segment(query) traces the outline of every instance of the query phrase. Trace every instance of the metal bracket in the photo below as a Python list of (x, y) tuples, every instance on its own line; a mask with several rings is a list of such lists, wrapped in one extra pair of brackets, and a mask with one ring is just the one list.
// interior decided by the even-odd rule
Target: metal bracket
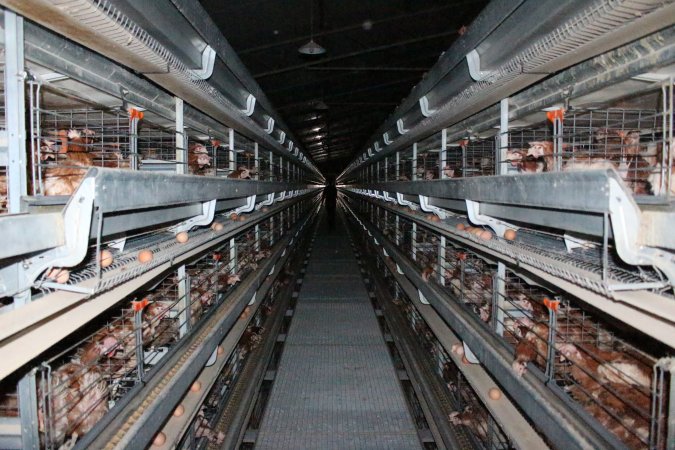
[[(71, 267), (80, 263), (85, 257), (87, 253), (94, 207), (95, 189), (95, 177), (86, 177), (68, 202), (64, 210), (63, 223), (69, 225), (64, 227), (65, 245), (48, 251), (20, 263), (26, 278), (20, 281), (16, 291), (6, 294), (11, 295), (29, 288), (43, 271), (51, 267)], [(4, 285), (9, 286), (4, 279)], [(61, 289), (64, 285), (58, 285)]]
[(662, 271), (668, 279), (671, 285), (675, 285), (675, 258), (673, 254), (663, 250), (637, 244), (640, 240), (641, 211), (629, 193), (613, 178), (609, 178), (609, 213), (613, 230), (615, 245), (619, 256), (624, 262), (634, 265), (653, 265)]
[(205, 202), (202, 203), (202, 214), (191, 218), (177, 224), (169, 228), (169, 231), (177, 233), (190, 230), (192, 227), (208, 225), (213, 222), (215, 211), (216, 199)]
[(271, 194), (267, 194), (267, 199), (261, 202), (257, 205), (255, 206), (256, 210), (258, 210), (265, 206), (269, 206), (273, 204), (274, 202), (275, 197), (275, 193), (269, 193)]
[(372, 157), (373, 155), (372, 149), (370, 147), (367, 149), (368, 157)]
[(418, 295), (420, 303), (427, 305), (431, 304), (429, 302), (421, 291), (418, 288)]
[(418, 209), (418, 205), (403, 198), (403, 194), (399, 193), (396, 193), (396, 198), (399, 205), (408, 207), (412, 210), (415, 211)]
[(256, 98), (253, 94), (249, 94), (247, 98), (246, 109), (243, 111), (245, 115), (250, 117), (253, 113), (255, 109), (256, 103)]
[(267, 127), (265, 130), (265, 131), (267, 134), (271, 134), (272, 133), (274, 129), (275, 121), (274, 119), (270, 117), (267, 122)]
[(293, 148), (293, 142), (294, 141), (290, 140), (289, 139), (287, 147), (289, 152), (291, 152)]
[(275, 265), (273, 265), (268, 275), (271, 276), (274, 272), (275, 269)]
[(438, 216), (442, 220), (447, 219), (447, 214), (444, 210), (429, 203), (429, 197), (423, 195), (419, 195), (420, 207), (424, 212), (428, 212), (433, 213)]
[(286, 136), (286, 133), (284, 131), (280, 131), (279, 142), (281, 144), (283, 144), (285, 140)]
[(434, 114), (436, 110), (429, 109), (429, 102), (427, 96), (424, 96), (419, 99), (420, 110), (425, 117), (429, 117)]
[(382, 149), (382, 147), (381, 149), (378, 141), (375, 141), (374, 145), (373, 146), (376, 152), (380, 152)]
[(598, 245), (594, 243), (575, 236), (567, 232), (563, 236), (567, 251), (570, 252), (577, 248), (588, 248), (595, 247)]
[(397, 271), (400, 275), (404, 275), (404, 273), (398, 264), (397, 262), (396, 264), (396, 269)]
[(283, 201), (286, 197), (286, 191), (282, 191), (279, 196), (279, 197), (274, 200), (275, 202), (279, 202)]
[(211, 77), (213, 73), (215, 59), (216, 55), (216, 51), (211, 47), (207, 45), (202, 54), (202, 68), (197, 70), (190, 70), (191, 75), (196, 79), (205, 80)]
[(477, 225), (484, 225), (488, 226), (499, 236), (503, 236), (505, 231), (508, 229), (518, 229), (518, 227), (507, 222), (502, 221), (479, 213), (480, 205), (479, 203), (468, 199), (466, 199), (467, 211), (469, 219), (471, 222)]
[(256, 198), (256, 195), (246, 197), (246, 204), (240, 207), (236, 208), (233, 212), (238, 215), (242, 213), (246, 213), (250, 212), (254, 210), (256, 206), (255, 202)]
[(390, 141), (388, 132), (385, 132), (383, 135), (383, 140), (386, 145), (389, 145), (394, 141)]
[(248, 306), (249, 306), (253, 305), (256, 301), (257, 293), (257, 291), (255, 291), (252, 296), (250, 302), (249, 300)]
[(493, 76), (497, 72), (493, 71), (481, 71), (480, 66), (480, 56), (476, 49), (474, 49), (466, 55), (466, 58), (469, 70), (470, 76), (476, 81), (482, 81), (489, 77)]
[(402, 135), (408, 132), (409, 130), (404, 128), (403, 119), (398, 119), (396, 123), (397, 125), (397, 129), (399, 133), (400, 134)]
[(395, 203), (397, 202), (396, 199), (393, 198), (388, 195), (390, 194), (386, 191), (383, 191), (383, 199), (388, 202), (392, 202)]
[(463, 345), (464, 355), (469, 362), (473, 364), (479, 364), (480, 362), (473, 352), (471, 350), (467, 344), (463, 341), (462, 343)]

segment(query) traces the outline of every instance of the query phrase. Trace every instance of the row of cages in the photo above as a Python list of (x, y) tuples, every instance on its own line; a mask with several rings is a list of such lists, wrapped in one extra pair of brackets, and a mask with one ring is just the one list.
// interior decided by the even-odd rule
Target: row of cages
[(456, 427), (455, 432), (463, 448), (505, 450), (515, 448), (498, 423), (489, 412), (460, 369), (442, 345), (415, 306), (414, 300), (407, 295), (381, 257), (382, 252), (377, 249), (372, 240), (361, 239), (360, 244), (366, 247), (366, 254), (378, 255), (375, 259), (373, 269), (381, 274), (384, 281), (393, 305), (404, 319), (409, 331), (414, 335), (424, 352), (420, 359), (430, 361), (434, 374), (443, 387), (450, 404), (445, 407), (449, 409), (447, 420)]
[(542, 113), (542, 122), (524, 128), (513, 125), (504, 136), (499, 133), (482, 137), (471, 135), (457, 142), (445, 144), (441, 131), (411, 147), (364, 167), (353, 175), (351, 181), (373, 182), (445, 179), (523, 173), (615, 169), (635, 195), (650, 195), (668, 197), (675, 194), (673, 132), (673, 82), (663, 85), (660, 98), (650, 100), (654, 105), (661, 99), (662, 107), (651, 109), (629, 109), (621, 108), (570, 110), (556, 110)]
[[(211, 133), (187, 128), (180, 133), (165, 120), (149, 111), (120, 107), (110, 108), (74, 97), (69, 93), (49, 85), (31, 81), (27, 87), (27, 167), (29, 195), (70, 195), (76, 190), (89, 167), (100, 167), (224, 177), (231, 179), (250, 179), (287, 182), (300, 181), (307, 177), (306, 170), (284, 157), (275, 154), (235, 131), (224, 129), (225, 140), (216, 137)], [(7, 166), (0, 168), (0, 213), (7, 212)]]
[[(42, 448), (57, 448), (84, 436), (135, 386), (146, 381), (147, 374), (218, 308), (230, 301), (232, 291), (258, 270), (259, 266), (272, 256), (272, 249), (315, 205), (310, 198), (298, 202), (245, 229), (221, 245), (187, 264), (174, 269), (157, 281), (152, 288), (134, 293), (66, 339), (54, 345), (45, 359), (35, 365), (37, 392), (38, 430)], [(0, 420), (20, 416), (17, 396), (18, 373), (0, 382)], [(92, 276), (90, 263), (68, 270), (68, 284)], [(157, 231), (135, 238), (144, 247), (148, 242), (166, 238), (167, 232)], [(111, 247), (107, 247), (115, 261), (111, 268), (126, 261), (122, 253)], [(276, 283), (289, 284), (291, 273), (287, 267), (279, 274)], [(243, 343), (236, 352), (241, 358), (250, 348), (250, 343)], [(139, 247), (133, 242), (128, 242), (129, 252), (136, 256)], [(255, 319), (248, 334), (257, 333), (260, 319)], [(41, 289), (34, 292), (36, 297), (50, 293), (53, 289)], [(95, 260), (96, 248), (92, 246), (90, 259)], [(236, 365), (229, 368), (236, 377)], [(187, 234), (198, 233), (200, 229), (193, 229)], [(250, 308), (243, 313), (250, 315)]]
[[(673, 355), (673, 349), (661, 344), (613, 319), (599, 310), (591, 310), (583, 300), (564, 292), (545, 287), (506, 266), (500, 272), (498, 263), (408, 218), (364, 200), (351, 201), (356, 212), (376, 226), (388, 241), (400, 249), (407, 257), (407, 262), (418, 270), (424, 282), (437, 284), (451, 301), (455, 302), (475, 316), (477, 325), (490, 330), (513, 354), (512, 370), (521, 378), (527, 370), (534, 372), (539, 380), (564, 399), (584, 417), (595, 421), (630, 448), (666, 448), (668, 405), (671, 387), (668, 361)], [(421, 318), (412, 319), (413, 327)], [(580, 257), (567, 253), (568, 258)]]

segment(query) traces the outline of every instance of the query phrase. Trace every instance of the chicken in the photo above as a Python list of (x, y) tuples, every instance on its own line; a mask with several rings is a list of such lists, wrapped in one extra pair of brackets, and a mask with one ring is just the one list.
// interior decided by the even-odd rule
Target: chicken
[(525, 156), (534, 158), (535, 160), (542, 159), (544, 163), (544, 165), (541, 171), (549, 172), (554, 170), (554, 147), (553, 142), (547, 141), (528, 142), (529, 147)]
[(211, 165), (212, 156), (209, 156), (208, 151), (204, 145), (200, 144), (192, 144), (188, 150), (188, 170), (190, 174), (199, 175), (208, 175), (212, 172), (208, 169)]
[(463, 411), (455, 411), (449, 414), (449, 419), (452, 424), (456, 426), (463, 426), (468, 428), (472, 432), (474, 436), (478, 438), (482, 441), (486, 441), (488, 437), (488, 412), (482, 407), (478, 407), (476, 408), (471, 405), (465, 407)]
[(585, 344), (567, 344), (560, 345), (558, 350), (563, 357), (571, 361), (573, 365), (570, 370), (570, 374), (588, 391), (595, 391), (599, 385), (611, 383), (633, 386), (640, 388), (649, 389), (651, 385), (651, 369), (637, 360), (622, 352), (600, 350), (597, 347)]
[(256, 349), (262, 342), (264, 333), (265, 333), (265, 328), (261, 326), (249, 325), (245, 331), (242, 336), (242, 341), (245, 342), (248, 348), (248, 351), (252, 351)]
[(428, 282), (431, 278), (434, 272), (434, 268), (431, 266), (427, 266), (422, 270), (421, 275), (422, 279), (426, 282)]
[(506, 157), (506, 161), (509, 162), (511, 166), (515, 168), (520, 172), (525, 172), (532, 173), (543, 172), (545, 168), (544, 162), (530, 156), (527, 156), (528, 150), (507, 150)]
[(518, 376), (523, 376), (527, 368), (527, 364), (533, 361), (541, 367), (545, 367), (548, 348), (548, 342), (549, 326), (540, 323), (536, 323), (524, 335), (523, 339), (519, 341), (515, 349), (515, 358), (511, 366)]
[(586, 410), (605, 428), (626, 444), (629, 448), (638, 449), (646, 448), (649, 440), (649, 423), (642, 417), (633, 412), (625, 412), (618, 414), (612, 414), (600, 404), (592, 403), (586, 406)]
[(238, 169), (230, 173), (227, 177), (227, 178), (232, 179), (251, 179), (251, 174), (250, 170), (244, 167), (239, 167)]
[[(104, 416), (108, 409), (107, 397), (108, 393), (107, 385), (99, 368), (95, 366), (87, 367), (76, 361), (72, 361), (64, 364), (52, 372), (49, 390), (44, 392), (45, 386), (41, 385), (38, 390), (38, 428), (41, 432), (45, 432), (48, 425), (54, 432), (55, 443), (58, 447), (71, 435), (82, 436), (92, 429), (97, 422)], [(47, 398), (49, 417), (44, 415), (45, 408), (43, 397)]]

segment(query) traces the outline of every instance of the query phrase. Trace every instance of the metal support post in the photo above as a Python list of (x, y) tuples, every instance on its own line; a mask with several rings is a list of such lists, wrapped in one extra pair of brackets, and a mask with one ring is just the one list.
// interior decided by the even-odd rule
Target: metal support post
[(500, 129), (498, 151), (496, 159), (496, 167), (495, 174), (506, 174), (508, 171), (508, 166), (505, 162), (508, 148), (508, 129), (509, 102), (508, 97), (500, 101)]
[(441, 142), (440, 161), (440, 165), (439, 172), (441, 180), (446, 178), (445, 169), (447, 162), (447, 130), (448, 129), (444, 128), (441, 133)]
[(228, 135), (229, 145), (228, 144), (229, 152), (229, 175), (237, 169), (236, 164), (236, 157), (234, 141), (234, 130), (230, 127)]
[(176, 171), (179, 174), (187, 174), (187, 160), (188, 162), (184, 125), (184, 104), (182, 99), (175, 97), (175, 117), (176, 139), (176, 162), (177, 160)]
[(18, 396), (21, 430), (22, 448), (27, 449), (36, 450), (40, 448), (40, 442), (38, 428), (38, 409), (36, 378), (36, 369), (33, 369), (21, 379), (18, 384)]
[(26, 73), (24, 67), (24, 45), (23, 18), (8, 10), (4, 11), (5, 67), (4, 77), (5, 89), (5, 114), (7, 130), (7, 169), (8, 213), (16, 214), (21, 212), (21, 197), (27, 195), (26, 150), (25, 111), (25, 85)]
[(179, 319), (179, 334), (181, 338), (187, 334), (190, 328), (191, 317), (190, 302), (190, 282), (185, 265), (180, 265), (177, 270), (178, 284), (178, 300), (175, 307), (178, 308), (179, 313), (178, 317)]
[(255, 173), (256, 171), (255, 179), (258, 180), (260, 179), (260, 172), (259, 151), (259, 147), (257, 142), (254, 142), (254, 163)]

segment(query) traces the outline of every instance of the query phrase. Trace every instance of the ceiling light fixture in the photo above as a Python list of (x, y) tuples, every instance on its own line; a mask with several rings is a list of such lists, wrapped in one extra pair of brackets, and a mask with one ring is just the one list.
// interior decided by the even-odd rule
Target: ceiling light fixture
[(310, 0), (310, 40), (299, 48), (298, 51), (299, 53), (307, 55), (318, 55), (323, 54), (327, 51), (325, 48), (318, 44), (313, 40), (313, 6), (314, 0)]

